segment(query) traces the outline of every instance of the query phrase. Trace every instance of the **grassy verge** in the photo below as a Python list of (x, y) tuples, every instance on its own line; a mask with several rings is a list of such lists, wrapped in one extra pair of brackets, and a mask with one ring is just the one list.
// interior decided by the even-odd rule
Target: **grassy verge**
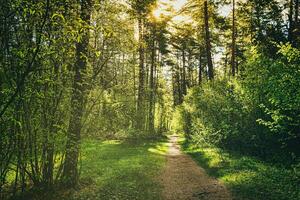
[(31, 195), (30, 199), (57, 200), (84, 200), (88, 199), (97, 200), (112, 200), (116, 199), (127, 200), (155, 200), (160, 199), (161, 188), (157, 179), (159, 173), (165, 163), (165, 154), (167, 150), (167, 146), (165, 142), (157, 142), (141, 141), (133, 143), (132, 142), (108, 141), (103, 142), (95, 140), (86, 140), (82, 142), (81, 167), (81, 178), (80, 185), (77, 189), (71, 190), (64, 190), (63, 188), (50, 194), (43, 194), (33, 197)]
[(254, 158), (239, 155), (235, 155), (221, 151), (215, 148), (207, 147), (200, 147), (193, 144), (189, 144), (182, 139), (182, 147), (185, 152), (193, 157), (194, 160), (207, 171), (210, 175), (219, 179), (233, 192), (234, 199), (247, 200), (300, 200), (300, 181), (292, 170), (287, 169), (270, 165)]

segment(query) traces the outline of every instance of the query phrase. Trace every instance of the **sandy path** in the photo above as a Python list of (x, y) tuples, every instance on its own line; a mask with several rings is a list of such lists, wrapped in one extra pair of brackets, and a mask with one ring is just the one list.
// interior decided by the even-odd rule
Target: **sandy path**
[(191, 157), (187, 155), (182, 153), (179, 146), (177, 142), (178, 137), (174, 135), (170, 136), (169, 151), (167, 157), (167, 163), (165, 168), (160, 178), (161, 182), (163, 186), (163, 199), (168, 200), (194, 200), (198, 199), (209, 200), (230, 200), (232, 199), (228, 190), (217, 180), (208, 176), (205, 171), (194, 162)]

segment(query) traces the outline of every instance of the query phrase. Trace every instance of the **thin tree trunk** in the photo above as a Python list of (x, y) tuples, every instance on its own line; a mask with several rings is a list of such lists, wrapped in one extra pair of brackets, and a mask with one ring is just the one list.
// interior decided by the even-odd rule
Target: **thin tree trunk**
[(175, 65), (176, 67), (175, 66), (176, 76), (177, 89), (178, 97), (178, 105), (182, 104), (183, 102), (183, 97), (182, 84), (182, 80), (181, 82), (182, 78), (181, 75), (182, 75), (180, 67), (180, 52), (178, 52), (177, 57), (177, 64)]
[(154, 130), (154, 108), (155, 104), (154, 99), (154, 79), (155, 61), (156, 56), (155, 39), (155, 28), (152, 29), (154, 29), (152, 35), (152, 41), (151, 58), (150, 75), (149, 85), (150, 91), (149, 108), (149, 131), (151, 134)]
[[(87, 63), (86, 57), (88, 53), (89, 37), (89, 30), (83, 30), (81, 42), (80, 40), (76, 45), (76, 60), (74, 68), (75, 70), (74, 80), (73, 87), (73, 92), (71, 100), (71, 104), (73, 107), (71, 111), (71, 115), (69, 125), (67, 137), (68, 137), (66, 148), (66, 156), (64, 164), (63, 175), (63, 179), (65, 184), (72, 187), (77, 185), (79, 177), (78, 168), (79, 151), (81, 130), (81, 121), (84, 110), (85, 86), (84, 79), (84, 75), (86, 71)], [(92, 0), (80, 0), (81, 10), (81, 19), (88, 25), (90, 25), (91, 11), (92, 4)]]
[(205, 32), (206, 38), (205, 36), (206, 44), (207, 57), (208, 69), (208, 76), (209, 80), (213, 80), (214, 79), (213, 64), (212, 60), (211, 45), (210, 37), (209, 22), (208, 8), (208, 4), (207, 0), (204, 3), (204, 10)]
[(294, 20), (296, 25), (298, 25), (298, 22), (299, 18), (298, 20), (299, 16), (299, 0), (295, 0), (295, 19)]
[(229, 77), (230, 75), (230, 71), (227, 75), (228, 61), (228, 54), (229, 54), (226, 49), (224, 64), (224, 78), (226, 78), (228, 74)]
[(294, 27), (293, 33), (294, 35), (294, 39), (293, 37), (294, 41), (295, 47), (299, 48), (300, 38), (300, 31), (299, 16), (299, 0), (295, 0), (295, 12)]
[(145, 119), (144, 112), (144, 78), (145, 74), (144, 63), (144, 56), (143, 37), (143, 24), (141, 16), (140, 15), (138, 19), (139, 39), (139, 78), (137, 106), (137, 108), (136, 113), (137, 111), (136, 117), (137, 115), (136, 124), (136, 128), (140, 130), (142, 130), (143, 129), (145, 124), (144, 123)]
[(202, 60), (201, 51), (200, 49), (199, 56), (199, 65), (198, 69), (199, 67), (198, 72), (198, 84), (201, 85), (202, 83)]
[[(136, 68), (134, 65), (133, 70), (133, 84), (134, 92), (134, 96), (135, 104), (137, 100), (136, 96), (137, 98), (136, 89)], [(136, 56), (134, 52), (133, 54), (133, 60), (137, 59), (136, 58)]]
[(185, 67), (186, 63), (185, 48), (183, 48), (182, 53), (182, 66), (183, 64), (182, 69), (182, 89), (183, 95), (186, 95), (187, 93), (187, 88), (186, 73), (186, 65)]
[(231, 64), (232, 76), (235, 76), (236, 74), (236, 33), (235, 28), (236, 30), (235, 23), (235, 0), (232, 0), (232, 47)]
[(294, 0), (290, 0), (289, 11), (289, 24), (288, 35), (288, 39), (291, 44), (293, 44), (293, 37), (294, 23), (293, 19), (294, 9)]
[(188, 74), (187, 87), (189, 88), (193, 86), (194, 85), (194, 81), (193, 72), (191, 61), (192, 57), (191, 49), (189, 49), (188, 54), (188, 64), (187, 68), (188, 70)]

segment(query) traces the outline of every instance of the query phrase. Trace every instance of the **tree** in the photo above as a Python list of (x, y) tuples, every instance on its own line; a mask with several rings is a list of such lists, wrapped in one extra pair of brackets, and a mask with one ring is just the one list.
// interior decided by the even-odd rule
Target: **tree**
[(68, 138), (66, 148), (66, 157), (64, 162), (63, 177), (67, 186), (73, 186), (77, 185), (79, 179), (78, 168), (79, 151), (80, 139), (82, 124), (81, 122), (85, 106), (85, 99), (86, 85), (84, 75), (85, 77), (86, 70), (88, 63), (88, 49), (90, 36), (89, 31), (89, 27), (91, 18), (92, 0), (84, 0), (80, 2), (80, 17), (84, 24), (83, 25), (82, 32), (80, 33), (82, 38), (80, 40), (76, 45), (76, 61), (74, 67), (74, 75), (73, 92), (71, 102), (72, 107), (70, 122), (69, 121)]
[(155, 108), (155, 86), (154, 88), (155, 80), (156, 62), (156, 25), (154, 24), (152, 24), (151, 37), (151, 47), (150, 45), (151, 51), (151, 60), (150, 67), (149, 86), (150, 93), (149, 98), (149, 111), (148, 128), (150, 133), (154, 131), (154, 126)]
[(208, 78), (211, 80), (215, 79), (214, 78), (214, 71), (212, 59), (211, 46), (210, 31), (209, 26), (209, 22), (208, 5), (208, 1), (206, 0), (204, 2), (204, 13), (205, 29), (205, 33), (206, 51), (207, 56), (208, 70)]
[(144, 56), (144, 40), (143, 25), (143, 21), (142, 16), (143, 15), (139, 14), (138, 18), (138, 22), (139, 42), (139, 75), (138, 92), (137, 105), (136, 114), (137, 112), (136, 128), (139, 130), (143, 130), (145, 121), (144, 114), (145, 109), (144, 94), (145, 90), (144, 89), (144, 84), (145, 78), (144, 80), (145, 75), (144, 62), (145, 57)]
[(139, 60), (138, 91), (137, 102), (136, 113), (136, 117), (135, 128), (138, 130), (144, 130), (145, 128), (145, 104), (145, 70), (145, 40), (144, 36), (146, 31), (145, 30), (145, 21), (147, 20), (146, 16), (149, 14), (150, 10), (150, 5), (153, 4), (154, 0), (148, 0), (144, 1), (140, 0), (130, 0), (130, 3), (133, 10), (134, 14), (137, 19), (138, 25), (138, 30), (139, 42), (138, 40), (139, 49), (138, 47)]
[(236, 74), (236, 34), (235, 17), (235, 0), (232, 0), (232, 47), (231, 64), (232, 76), (235, 76)]

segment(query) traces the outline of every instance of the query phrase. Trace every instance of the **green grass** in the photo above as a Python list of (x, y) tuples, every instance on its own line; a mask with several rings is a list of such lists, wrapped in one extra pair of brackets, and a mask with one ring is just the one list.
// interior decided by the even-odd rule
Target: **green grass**
[(194, 160), (208, 172), (208, 174), (217, 178), (223, 182), (233, 192), (234, 199), (245, 200), (300, 200), (300, 178), (291, 170), (276, 166), (271, 165), (250, 157), (227, 153), (218, 149), (210, 147), (201, 147), (181, 141), (182, 143), (182, 149), (188, 154), (192, 156)]
[(142, 141), (131, 143), (133, 142), (107, 141), (103, 142), (95, 140), (84, 140), (81, 149), (81, 155), (80, 184), (77, 189), (67, 190), (61, 189), (50, 194), (41, 194), (33, 199), (54, 200), (109, 200), (160, 200), (161, 187), (158, 181), (159, 174), (164, 166), (166, 159), (164, 155), (166, 154), (168, 148), (166, 142)]
[(147, 142), (139, 142), (138, 144), (126, 143), (122, 143), (115, 141), (102, 142), (102, 143), (90, 140), (84, 142), (82, 150), (82, 180), (88, 180), (93, 183), (75, 195), (76, 199), (129, 199), (160, 199), (160, 188), (161, 188), (155, 179), (165, 163), (165, 158), (163, 155), (167, 150), (167, 146), (163, 143), (155, 142), (151, 143)]

